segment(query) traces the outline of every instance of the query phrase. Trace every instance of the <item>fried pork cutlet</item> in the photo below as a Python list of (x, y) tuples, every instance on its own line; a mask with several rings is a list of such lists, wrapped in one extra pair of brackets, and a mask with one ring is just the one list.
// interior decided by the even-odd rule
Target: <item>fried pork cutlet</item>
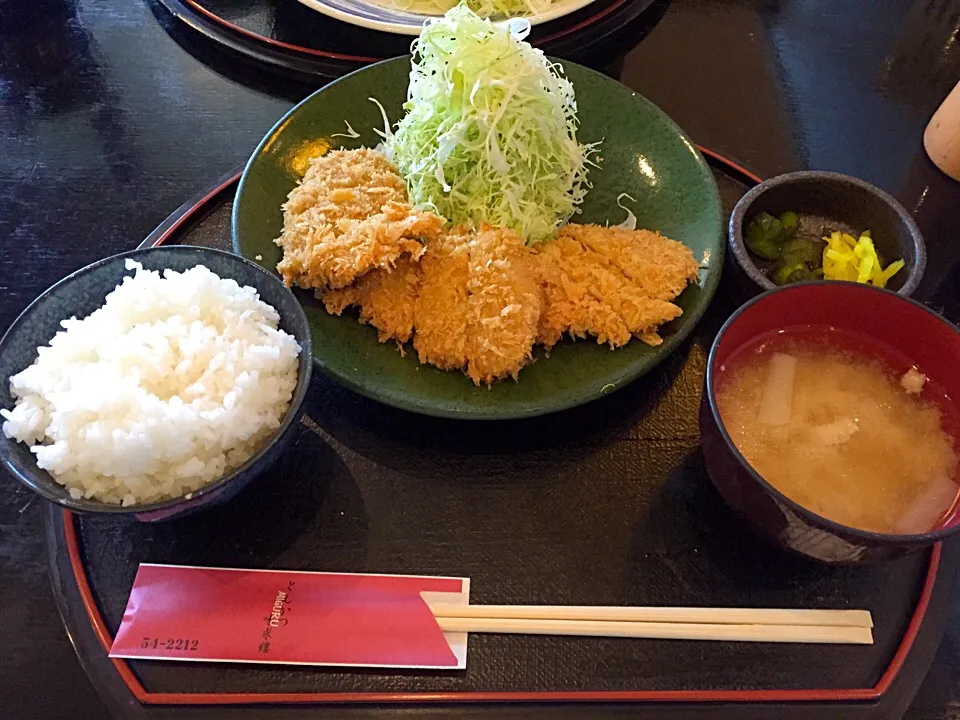
[(404, 182), (384, 156), (370, 149), (333, 151), (312, 161), (302, 181), (290, 194), (284, 206), (284, 229), (275, 243), (283, 248), (284, 255), (277, 268), (288, 286), (295, 283), (303, 288), (334, 289), (345, 287), (369, 271), (380, 268), (391, 269), (402, 255), (409, 254), (416, 258), (423, 252), (423, 245), (417, 240), (434, 237), (442, 230), (444, 219), (432, 213), (418, 211), (408, 203)]
[(360, 321), (374, 326), (378, 331), (379, 342), (393, 340), (402, 345), (410, 339), (413, 333), (414, 309), (421, 278), (421, 266), (408, 255), (400, 258), (392, 270), (379, 269), (367, 273), (353, 284), (345, 288), (323, 292), (317, 291), (318, 298), (322, 300), (328, 312), (339, 316), (347, 307), (356, 305), (361, 308)]
[(414, 345), (421, 363), (430, 363), (442, 369), (462, 369), (466, 364), (469, 263), (469, 231), (463, 228), (455, 228), (449, 232), (428, 242), (428, 248), (421, 261), (422, 277), (414, 311)]
[[(681, 272), (688, 273), (690, 268), (674, 257), (664, 265), (677, 267), (676, 272), (659, 275), (653, 268), (660, 260), (653, 254), (647, 262), (643, 258), (644, 247), (637, 249), (630, 246), (631, 231), (586, 226), (569, 225), (562, 229), (557, 239), (543, 243), (536, 248), (540, 281), (544, 291), (544, 308), (540, 318), (538, 341), (550, 349), (566, 333), (577, 339), (593, 334), (600, 342), (615, 347), (625, 345), (633, 335), (651, 346), (663, 342), (656, 331), (660, 325), (679, 316), (682, 309), (666, 300), (676, 297), (686, 284), (688, 276), (683, 276), (682, 286), (678, 277)], [(612, 258), (618, 250), (631, 260), (620, 260), (632, 270), (627, 274)], [(690, 260), (695, 275), (696, 266), (688, 249), (684, 248)], [(611, 239), (611, 247), (606, 247), (605, 232)], [(590, 245), (576, 238), (589, 237)]]
[[(375, 271), (348, 288), (324, 293), (323, 298), (328, 311), (338, 314), (348, 305), (358, 304), (362, 307), (361, 318), (379, 328), (381, 340), (409, 337), (411, 304), (414, 345), (420, 360), (443, 369), (462, 369), (477, 383), (491, 383), (500, 377), (515, 376), (532, 355), (541, 307), (540, 292), (531, 253), (512, 231), (485, 227), (477, 235), (464, 228), (456, 228), (431, 241), (419, 264), (419, 274), (407, 270), (418, 265), (411, 260), (400, 261), (393, 271)], [(392, 277), (399, 272), (405, 273), (403, 281)]]
[(607, 343), (615, 347), (625, 344), (631, 339), (631, 332), (617, 312), (591, 292), (591, 283), (597, 283), (599, 287), (620, 287), (623, 283), (593, 253), (571, 238), (559, 238), (543, 243), (535, 250), (540, 281), (544, 291), (544, 307), (539, 321), (538, 342), (551, 349), (568, 332), (572, 338), (582, 338), (594, 334), (600, 343)]
[(466, 355), (468, 376), (478, 385), (482, 382), (488, 384), (501, 377), (512, 376), (515, 380), (520, 370), (532, 357), (532, 348), (537, 336), (541, 305), (541, 293), (531, 252), (513, 231), (485, 226), (469, 241), (468, 309)]
[(559, 233), (560, 237), (569, 237), (605, 257), (650, 297), (670, 301), (676, 297), (684, 290), (688, 283), (697, 280), (698, 267), (690, 249), (681, 243), (664, 237), (658, 232), (647, 230), (629, 230), (613, 227), (571, 224), (562, 228)]
[(429, 239), (422, 257), (411, 254), (397, 259), (393, 268), (375, 269), (343, 289), (318, 291), (328, 311), (337, 315), (350, 305), (361, 306), (360, 319), (377, 327), (381, 343), (391, 338), (401, 345), (412, 337), (420, 361), (445, 369), (461, 369), (478, 385), (509, 376), (516, 378), (521, 368), (531, 360), (535, 341), (552, 348), (566, 333), (577, 339), (591, 335), (615, 348), (626, 344), (635, 336), (649, 345), (661, 344), (658, 326), (681, 315), (681, 309), (671, 302), (696, 275), (697, 267), (688, 248), (655, 233), (572, 225), (562, 229), (557, 238), (529, 249), (513, 231), (483, 225), (477, 233), (460, 226)]

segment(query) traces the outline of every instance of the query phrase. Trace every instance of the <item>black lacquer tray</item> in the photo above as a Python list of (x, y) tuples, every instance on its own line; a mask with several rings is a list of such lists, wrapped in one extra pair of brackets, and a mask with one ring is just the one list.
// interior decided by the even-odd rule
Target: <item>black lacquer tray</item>
[[(275, 467), (228, 504), (178, 521), (148, 525), (72, 514), (48, 504), (44, 517), (53, 585), (64, 620), (84, 667), (113, 713), (125, 717), (265, 718), (394, 716), (400, 711), (455, 718), (519, 716), (685, 718), (894, 718), (903, 713), (928, 669), (943, 629), (950, 589), (960, 555), (956, 543), (873, 567), (828, 568), (774, 549), (755, 539), (724, 505), (707, 478), (699, 448), (697, 412), (708, 345), (726, 316), (753, 292), (729, 265), (716, 298), (690, 340), (656, 370), (610, 397), (564, 413), (524, 421), (467, 423), (416, 416), (374, 403), (316, 374), (298, 440)], [(610, 604), (867, 608), (876, 620), (876, 643), (871, 646), (831, 646), (480, 635), (471, 636), (468, 670), (456, 673), (351, 671), (322, 668), (110, 660), (106, 655), (140, 562), (219, 566), (469, 576), (475, 603)], [(208, 192), (184, 205), (143, 242), (230, 247), (229, 219), (237, 178), (232, 174)], [(706, 150), (728, 211), (756, 177)]]
[[(198, 37), (229, 53), (268, 68), (296, 76), (337, 77), (367, 64), (410, 52), (411, 37), (361, 28), (330, 18), (291, 0), (147, 0), (167, 29), (188, 43)], [(571, 60), (602, 71), (615, 67), (625, 54), (639, 43), (659, 21), (671, 0), (596, 0), (578, 12), (533, 28), (529, 41), (549, 55)]]

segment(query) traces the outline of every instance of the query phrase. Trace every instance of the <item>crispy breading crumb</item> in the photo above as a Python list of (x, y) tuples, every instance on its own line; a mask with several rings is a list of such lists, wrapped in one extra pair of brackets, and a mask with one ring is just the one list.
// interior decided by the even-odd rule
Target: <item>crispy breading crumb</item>
[(335, 289), (344, 287), (369, 271), (380, 268), (390, 269), (404, 253), (418, 258), (424, 249), (419, 240), (437, 236), (445, 221), (434, 213), (418, 211), (408, 203), (405, 185), (393, 166), (381, 154), (369, 149), (354, 150), (336, 150), (312, 160), (302, 181), (291, 192), (283, 207), (284, 223), (282, 235), (274, 242), (284, 249), (283, 258), (277, 268), (286, 284), (319, 289)]
[(523, 365), (531, 360), (541, 309), (541, 291), (537, 280), (532, 253), (512, 231), (485, 227), (478, 234), (458, 227), (432, 241), (419, 264), (411, 258), (402, 258), (393, 271), (375, 270), (346, 288), (319, 293), (328, 311), (338, 315), (349, 305), (361, 306), (361, 321), (377, 326), (381, 342), (390, 339), (403, 343), (412, 336), (420, 361), (446, 369), (461, 369), (477, 384), (490, 384), (501, 377), (516, 377)]
[(621, 228), (590, 225), (569, 224), (561, 229), (559, 235), (573, 239), (607, 259), (618, 269), (641, 291), (653, 298), (671, 301), (684, 290), (689, 282), (697, 281), (698, 266), (690, 249), (681, 243), (664, 237), (658, 232), (647, 230), (626, 230)]
[(625, 322), (613, 308), (596, 296), (594, 289), (600, 294), (609, 291), (619, 291), (624, 283), (590, 252), (573, 239), (563, 236), (535, 247), (540, 281), (544, 292), (544, 306), (539, 323), (538, 342), (551, 349), (566, 333), (575, 339), (595, 335), (600, 344), (607, 343), (614, 347), (622, 346), (630, 340), (630, 330)]
[(633, 335), (651, 346), (663, 343), (655, 329), (682, 314), (682, 309), (670, 302), (696, 275), (696, 264), (688, 248), (649, 231), (633, 231), (595, 226), (570, 225), (563, 227), (555, 240), (543, 243), (536, 248), (541, 283), (544, 289), (544, 309), (541, 316), (538, 341), (550, 348), (566, 333), (575, 339), (591, 335), (614, 348), (626, 344)]
[(317, 297), (322, 300), (328, 312), (339, 316), (348, 306), (358, 305), (361, 309), (360, 321), (377, 327), (379, 342), (394, 340), (400, 345), (410, 340), (413, 330), (414, 308), (420, 283), (421, 271), (420, 264), (407, 255), (399, 259), (392, 271), (380, 269), (369, 272), (352, 285), (342, 289), (316, 292)]
[(430, 242), (421, 263), (423, 275), (414, 313), (414, 346), (422, 363), (432, 364), (442, 369), (462, 369), (467, 364), (466, 351), (469, 265), (469, 231), (463, 228), (455, 228)]
[(467, 375), (478, 385), (482, 383), (489, 385), (499, 378), (510, 376), (516, 379), (521, 368), (532, 359), (532, 349), (536, 340), (541, 309), (541, 292), (536, 275), (532, 253), (512, 230), (484, 226), (469, 240), (470, 258), (468, 286)]

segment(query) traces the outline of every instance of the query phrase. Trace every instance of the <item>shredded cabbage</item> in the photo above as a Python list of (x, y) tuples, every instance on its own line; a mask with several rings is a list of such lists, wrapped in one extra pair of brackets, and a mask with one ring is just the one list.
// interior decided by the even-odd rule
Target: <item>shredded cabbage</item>
[(582, 145), (577, 142), (577, 108), (572, 84), (561, 74), (562, 68), (522, 40), (529, 32), (529, 22), (514, 19), (500, 26), (484, 19), (462, 4), (438, 19), (429, 21), (414, 45), (405, 116), (391, 135), (388, 127), (383, 148), (407, 182), (410, 199), (416, 206), (434, 211), (456, 224), (476, 226), (484, 222), (513, 229), (531, 243), (551, 237), (578, 209), (589, 187), (587, 172), (598, 143)]
[(617, 205), (627, 213), (626, 219), (615, 227), (620, 229), (632, 231), (636, 230), (637, 222), (637, 218), (630, 208), (624, 205), (622, 201), (626, 198), (636, 203), (636, 199), (626, 193), (621, 193), (617, 198)]

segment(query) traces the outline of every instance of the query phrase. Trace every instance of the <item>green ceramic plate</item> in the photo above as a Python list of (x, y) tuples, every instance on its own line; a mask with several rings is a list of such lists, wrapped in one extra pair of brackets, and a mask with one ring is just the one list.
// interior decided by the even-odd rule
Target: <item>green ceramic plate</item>
[[(720, 198), (715, 180), (704, 160), (683, 132), (657, 106), (610, 78), (571, 63), (564, 63), (566, 74), (575, 86), (581, 123), (580, 142), (602, 141), (602, 169), (590, 171), (593, 185), (578, 221), (617, 224), (626, 217), (616, 201), (621, 192), (631, 194), (639, 227), (655, 229), (688, 245), (702, 264), (699, 286), (690, 286), (677, 300), (685, 314), (661, 330), (665, 342), (655, 349), (636, 341), (614, 352), (589, 340), (558, 343), (548, 358), (538, 351), (536, 362), (520, 371), (519, 382), (500, 381), (490, 389), (476, 387), (464, 375), (420, 365), (412, 349), (401, 358), (394, 343), (379, 344), (373, 327), (358, 324), (355, 315), (329, 316), (311, 294), (297, 291), (312, 327), (314, 356), (322, 369), (349, 388), (390, 405), (428, 415), (470, 419), (503, 419), (546, 414), (582, 404), (622, 387), (651, 369), (676, 348), (698, 322), (717, 288), (724, 252)], [(281, 205), (304, 171), (307, 160), (329, 147), (375, 146), (379, 140), (372, 128), (383, 128), (379, 109), (368, 98), (375, 97), (382, 103), (392, 124), (400, 118), (408, 80), (409, 58), (396, 58), (361, 69), (319, 90), (290, 111), (265, 137), (246, 166), (233, 208), (233, 244), (236, 252), (273, 270), (282, 254), (273, 242), (282, 229)], [(357, 138), (346, 137), (346, 121), (360, 134)]]

